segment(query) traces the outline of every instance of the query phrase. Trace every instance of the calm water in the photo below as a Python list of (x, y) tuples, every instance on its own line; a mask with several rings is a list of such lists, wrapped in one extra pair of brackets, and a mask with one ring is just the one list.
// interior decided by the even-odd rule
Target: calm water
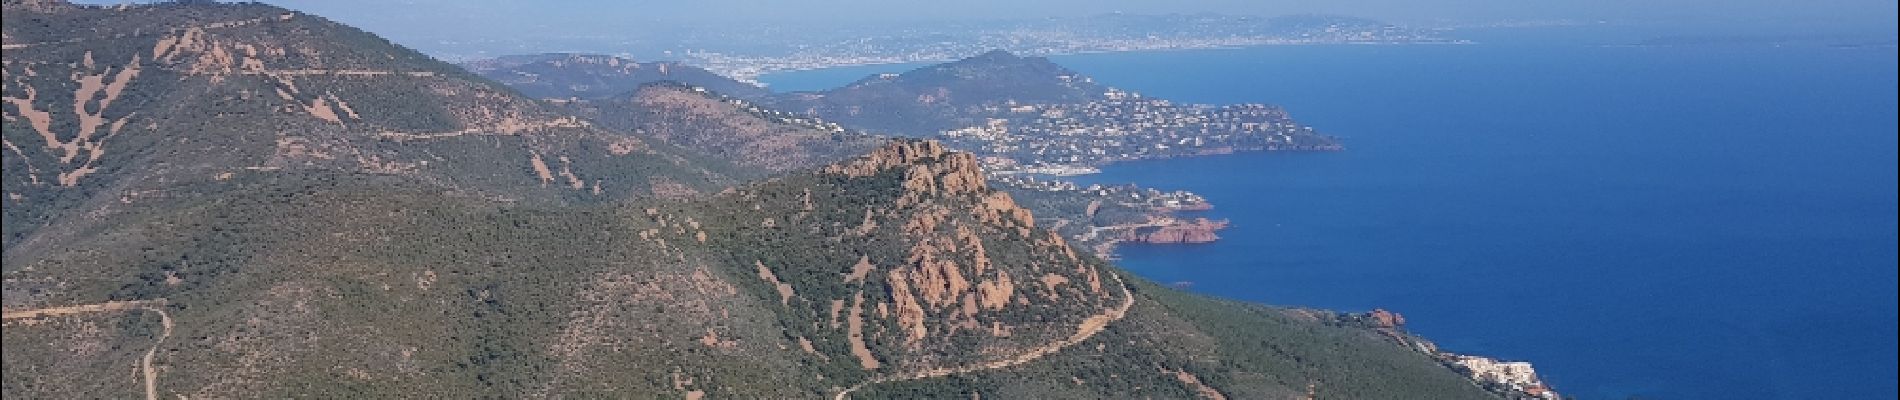
[[(1220, 242), (1204, 246), (1126, 246), (1122, 265), (1155, 281), (1191, 281), (1195, 291), (1262, 302), (1350, 310), (1385, 308), (1405, 313), (1414, 329), (1454, 351), (1533, 361), (1558, 390), (1587, 399), (1658, 398), (1894, 398), (1896, 394), (1896, 266), (1896, 51), (1751, 47), (1661, 48), (1489, 44), (1466, 46), (1328, 46), (1070, 56), (1056, 61), (1110, 84), (1184, 102), (1270, 102), (1287, 106), (1296, 118), (1346, 139), (1347, 152), (1310, 154), (1252, 154), (1120, 164), (1083, 181), (1140, 184), (1205, 193), (1220, 207), (1209, 215), (1235, 221)], [(801, 75), (787, 74), (767, 81), (798, 82)]]

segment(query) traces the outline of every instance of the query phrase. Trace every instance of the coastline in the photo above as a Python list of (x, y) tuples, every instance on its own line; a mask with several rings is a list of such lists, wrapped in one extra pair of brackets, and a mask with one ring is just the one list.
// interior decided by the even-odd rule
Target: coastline
[[(1892, 59), (1821, 49), (1660, 53), (1621, 48), (1517, 45), (1534, 37), (1491, 46), (1374, 48), (1335, 46), (1280, 46), (1248, 51), (1189, 51), (1060, 60), (1090, 67), (1096, 79), (1149, 91), (1175, 87), (1188, 77), (1146, 78), (1136, 69), (1116, 66), (1127, 60), (1186, 58), (1211, 63), (1273, 57), (1265, 64), (1184, 69), (1186, 62), (1139, 63), (1207, 77), (1243, 73), (1272, 78), (1236, 83), (1235, 90), (1194, 86), (1161, 92), (1171, 98), (1203, 102), (1269, 100), (1286, 105), (1302, 120), (1349, 136), (1354, 152), (1310, 157), (1251, 155), (1170, 159), (1163, 165), (1111, 162), (1102, 174), (1070, 178), (1082, 182), (1139, 182), (1192, 190), (1224, 204), (1214, 214), (1242, 226), (1207, 246), (1118, 248), (1118, 264), (1136, 263), (1164, 282), (1199, 280), (1193, 291), (1256, 301), (1352, 310), (1382, 307), (1406, 310), (1421, 331), (1453, 349), (1536, 361), (1557, 387), (1584, 398), (1691, 397), (1774, 392), (1773, 385), (1725, 380), (1722, 375), (1771, 374), (1802, 378), (1860, 376), (1849, 371), (1881, 371), (1893, 365), (1877, 357), (1857, 356), (1834, 361), (1795, 356), (1803, 364), (1842, 361), (1824, 373), (1745, 360), (1700, 372), (1598, 363), (1600, 356), (1648, 366), (1722, 358), (1738, 335), (1689, 323), (1658, 323), (1654, 332), (1632, 333), (1657, 322), (1626, 320), (1576, 328), (1554, 299), (1581, 296), (1592, 307), (1625, 316), (1657, 310), (1709, 320), (1780, 324), (1800, 313), (1831, 315), (1833, 308), (1784, 294), (1764, 297), (1790, 306), (1766, 313), (1697, 302), (1739, 286), (1792, 294), (1819, 287), (1856, 302), (1881, 291), (1853, 282), (1786, 283), (1784, 265), (1802, 265), (1794, 244), (1827, 249), (1873, 249), (1851, 228), (1821, 244), (1807, 227), (1839, 217), (1878, 222), (1892, 215), (1864, 215), (1864, 193), (1835, 183), (1877, 183), (1864, 175), (1878, 158), (1856, 148), (1892, 148), (1858, 133), (1892, 123), (1860, 116), (1879, 111), (1813, 97), (1790, 87), (1864, 91), (1866, 68), (1816, 62), (1853, 59), (1878, 68)], [(1252, 272), (1210, 273), (1211, 268), (1249, 268), (1243, 263), (1193, 266), (1159, 259), (1173, 253), (1216, 262), (1214, 253), (1261, 243), (1255, 236), (1289, 241), (1268, 248), (1322, 253), (1288, 261), (1329, 268), (1294, 269), (1278, 280), (1332, 289), (1356, 283), (1387, 293), (1335, 294), (1299, 287), (1249, 293)], [(1732, 112), (1736, 101), (1767, 102), (1762, 93), (1834, 107), (1793, 107), (1786, 112), (1795, 121), (1849, 121), (1835, 129), (1850, 146), (1813, 142), (1756, 146), (1758, 128), (1725, 123), (1749, 118)], [(1576, 99), (1630, 98), (1708, 109), (1687, 117), (1606, 103), (1633, 122), (1614, 125), (1578, 115), (1573, 126), (1540, 125), (1523, 116), (1569, 117)], [(1303, 175), (1325, 170), (1323, 178), (1247, 179), (1246, 186), (1273, 181), (1277, 191), (1320, 192), (1305, 200), (1268, 199), (1264, 204), (1201, 171), (1252, 170)], [(1677, 290), (1631, 286), (1647, 275), (1691, 276), (1710, 258), (1751, 273), (1711, 277), (1707, 285)], [(1460, 74), (1484, 74), (1492, 101), (1470, 104), (1433, 103), (1428, 89), (1442, 88)], [(1762, 261), (1730, 257), (1735, 250), (1694, 234), (1714, 227), (1729, 232), (1757, 232)], [(1825, 154), (1831, 169), (1805, 163), (1771, 170), (1732, 159)], [(1886, 252), (1852, 253), (1840, 262), (1853, 272), (1891, 259), (1891, 246)], [(1829, 341), (1876, 347), (1865, 333), (1816, 332)], [(1634, 151), (1583, 137), (1666, 140)], [(1540, 174), (1575, 182), (1557, 186), (1512, 168), (1529, 162), (1548, 166)], [(1498, 243), (1487, 248), (1434, 247), (1429, 240), (1480, 240)], [(772, 76), (787, 86), (822, 84), (822, 74)], [(1355, 108), (1402, 106), (1375, 120), (1353, 118)], [(1818, 354), (1825, 349), (1802, 343), (1776, 343), (1786, 354)], [(1627, 342), (1630, 348), (1578, 352), (1576, 343)], [(1618, 290), (1654, 299), (1641, 303), (1589, 296)], [(1497, 59), (1523, 59), (1542, 73), (1497, 66)], [(1757, 171), (1747, 182), (1732, 182), (1723, 171)], [(1530, 222), (1571, 224), (1581, 229), (1546, 231)], [(1396, 71), (1382, 65), (1399, 56), (1417, 66)], [(1826, 206), (1762, 213), (1778, 203)], [(1374, 259), (1427, 255), (1400, 267)], [(1335, 82), (1356, 82), (1371, 90), (1333, 91)], [(1552, 102), (1503, 101), (1564, 92)], [(1340, 169), (1347, 159), (1372, 158), (1375, 165)], [(1820, 393), (1871, 393), (1882, 387), (1872, 389), (1821, 388)], [(1653, 186), (1661, 178), (1692, 183), (1683, 189)], [(1880, 322), (1879, 316), (1853, 310), (1838, 316)], [(1594, 244), (1587, 249), (1559, 239), (1586, 235)], [(1728, 93), (1720, 97), (1690, 96), (1713, 103), (1675, 102), (1696, 93)], [(1279, 159), (1273, 162), (1207, 162), (1221, 158)], [(1261, 206), (1290, 209), (1288, 218), (1272, 217)], [(1728, 218), (1740, 211), (1788, 218)], [(1669, 354), (1629, 350), (1662, 346), (1680, 350)], [(1419, 229), (1396, 233), (1391, 221), (1403, 221)], [(1509, 114), (1462, 113), (1476, 105)], [(1719, 208), (1683, 208), (1685, 201), (1724, 205)], [(1707, 143), (1726, 143), (1730, 151), (1707, 153)], [(1579, 268), (1604, 268), (1607, 274), (1576, 274)], [(1484, 287), (1479, 291), (1445, 292), (1461, 285)], [(1606, 69), (1630, 70), (1628, 75), (1596, 75)], [(1872, 105), (1892, 99), (1875, 90)], [(1313, 227), (1323, 219), (1349, 225)], [(1531, 220), (1502, 220), (1505, 211)], [(1565, 144), (1557, 148), (1523, 146), (1541, 143)], [(1784, 59), (1792, 53), (1821, 61)], [(1711, 127), (1737, 132), (1711, 136)], [(1419, 203), (1451, 206), (1420, 210)], [(1562, 288), (1538, 283), (1562, 279)], [(1584, 79), (1550, 79), (1580, 73)], [(1444, 231), (1465, 236), (1439, 239)], [(1349, 57), (1337, 63), (1317, 57)], [(1749, 69), (1708, 67), (1754, 65)], [(1622, 251), (1593, 251), (1607, 245)], [(1661, 157), (1654, 148), (1674, 149)]]
[[(1345, 151), (1343, 144), (1336, 144), (1325, 146), (1298, 146), (1294, 148), (1282, 148), (1267, 146), (1228, 147), (1220, 151), (1138, 157), (1100, 161), (1082, 164), (1093, 171), (1085, 174), (1053, 175), (1058, 178), (1101, 174), (1100, 168), (1120, 163), (1232, 155), (1251, 153), (1290, 152), (1336, 152)], [(1156, 226), (1179, 226), (1193, 223), (1177, 217), (1177, 213), (1212, 211), (1215, 206), (1211, 198), (1201, 203), (1174, 207), (1156, 208), (1149, 215), (1154, 219), (1168, 222), (1159, 224), (1152, 223), (1116, 225), (1091, 228), (1090, 237), (1083, 241), (1094, 240), (1099, 231), (1114, 230), (1131, 230)], [(1091, 251), (1104, 260), (1119, 260), (1120, 256), (1115, 251), (1123, 243), (1131, 240), (1123, 235), (1103, 237), (1100, 242), (1090, 245)], [(1173, 242), (1133, 241), (1137, 243), (1163, 245), (1200, 244), (1212, 243), (1220, 239), (1216, 233), (1232, 226), (1232, 221), (1220, 218), (1218, 226), (1205, 230), (1211, 238), (1203, 241)], [(1203, 217), (1197, 221), (1211, 221)]]
[[(1434, 343), (1404, 329), (1401, 317), (1380, 308), (1366, 313), (1324, 311), (1343, 323), (1353, 324), (1360, 315), (1387, 322), (1365, 326), (1399, 346), (1410, 349), (1430, 358), (1488, 391), (1508, 399), (1552, 399), (1561, 398), (1527, 362), (1449, 352), (1441, 349)], [(1121, 246), (1133, 244), (1177, 245), (1207, 244), (1222, 240), (1216, 233), (1233, 225), (1229, 220), (1213, 220), (1201, 217), (1188, 218), (1178, 213), (1209, 211), (1215, 207), (1209, 202), (1186, 207), (1151, 208), (1145, 213), (1150, 218), (1147, 222), (1088, 227), (1087, 236), (1079, 237), (1078, 244), (1090, 242), (1089, 249), (1102, 260), (1121, 261), (1117, 251)], [(1341, 152), (1346, 147), (1335, 139), (1331, 144), (1300, 146), (1231, 146), (1174, 154), (1140, 154), (1062, 166), (1086, 173), (1022, 174), (1051, 176), (1060, 179), (1101, 173), (1100, 168), (1131, 161), (1153, 161), (1273, 152)], [(1083, 54), (1145, 52), (1178, 52), (1200, 50), (1232, 50), (1286, 45), (1262, 45), (1213, 48), (1176, 48), (1070, 53)], [(905, 64), (922, 60), (876, 64), (844, 65), (803, 69), (799, 71), (872, 65)], [(1385, 45), (1406, 44), (1402, 43), (1366, 43)], [(1382, 319), (1377, 316), (1390, 313), (1390, 317)]]

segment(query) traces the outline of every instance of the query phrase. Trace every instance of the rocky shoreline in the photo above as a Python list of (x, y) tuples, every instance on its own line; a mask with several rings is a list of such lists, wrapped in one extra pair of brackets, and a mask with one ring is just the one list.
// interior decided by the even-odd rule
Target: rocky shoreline
[(1124, 230), (1116, 240), (1125, 242), (1155, 244), (1198, 244), (1215, 242), (1220, 238), (1215, 232), (1227, 228), (1228, 220), (1211, 220), (1204, 218), (1197, 218), (1190, 221), (1175, 220), (1171, 223), (1157, 226), (1142, 226)]
[[(1441, 349), (1436, 344), (1405, 329), (1405, 319), (1401, 314), (1381, 309), (1363, 313), (1345, 313), (1327, 312), (1335, 323), (1366, 328), (1396, 344), (1424, 354), (1446, 367), (1470, 379), (1473, 383), (1505, 399), (1522, 400), (1553, 400), (1564, 398), (1544, 382), (1530, 362), (1508, 361), (1487, 357), (1455, 353)], [(1230, 226), (1230, 221), (1200, 217), (1188, 218), (1177, 216), (1176, 212), (1194, 212), (1212, 210), (1213, 204), (1203, 200), (1150, 208), (1141, 211), (1142, 221), (1137, 222), (1095, 227), (1088, 234), (1078, 238), (1082, 242), (1091, 242), (1091, 250), (1104, 259), (1114, 260), (1116, 247), (1124, 243), (1167, 245), (1212, 243), (1221, 239), (1217, 232)], [(1092, 216), (1101, 204), (1092, 204), (1085, 214)]]
[[(1205, 218), (1197, 218), (1193, 220), (1182, 220), (1163, 214), (1156, 214), (1154, 222), (1103, 227), (1097, 228), (1098, 232), (1094, 238), (1084, 238), (1097, 240), (1090, 248), (1098, 257), (1108, 260), (1119, 259), (1115, 254), (1116, 248), (1123, 243), (1172, 245), (1181, 244), (1205, 244), (1220, 240), (1217, 232), (1228, 227), (1228, 220), (1209, 220)], [(1111, 232), (1107, 234), (1098, 233), (1102, 231)]]
[(1455, 353), (1443, 350), (1434, 343), (1410, 332), (1405, 329), (1405, 318), (1399, 313), (1381, 309), (1375, 309), (1365, 313), (1335, 313), (1334, 320), (1339, 323), (1370, 329), (1395, 343), (1425, 354), (1447, 367), (1469, 378), (1476, 384), (1506, 399), (1521, 400), (1551, 400), (1565, 398), (1545, 384), (1530, 362), (1518, 361), (1505, 361), (1493, 358)]

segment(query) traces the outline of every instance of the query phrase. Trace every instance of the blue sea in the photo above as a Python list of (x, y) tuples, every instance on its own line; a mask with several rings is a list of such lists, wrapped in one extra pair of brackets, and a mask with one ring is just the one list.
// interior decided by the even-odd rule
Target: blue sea
[[(1124, 246), (1120, 265), (1157, 282), (1191, 282), (1194, 291), (1266, 303), (1347, 310), (1388, 309), (1406, 314), (1410, 328), (1452, 351), (1533, 362), (1557, 390), (1584, 399), (1873, 399), (1896, 397), (1897, 278), (1896, 51), (1891, 47), (1728, 45), (1677, 47), (1600, 46), (1617, 40), (1523, 40), (1521, 35), (1475, 45), (1403, 46), (1296, 46), (1222, 50), (1056, 56), (1055, 61), (1111, 85), (1179, 101), (1210, 103), (1264, 102), (1284, 105), (1297, 119), (1345, 140), (1346, 152), (1258, 153), (1116, 164), (1081, 182), (1128, 183), (1203, 193), (1218, 206), (1205, 215), (1234, 221), (1217, 244)], [(767, 76), (780, 89), (815, 89), (910, 66), (876, 66)]]

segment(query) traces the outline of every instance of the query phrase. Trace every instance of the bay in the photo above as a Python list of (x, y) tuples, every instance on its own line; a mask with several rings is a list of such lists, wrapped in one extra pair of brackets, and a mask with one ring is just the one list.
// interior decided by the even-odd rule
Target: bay
[[(1660, 398), (1894, 398), (1896, 391), (1896, 239), (1896, 53), (1892, 47), (1756, 46), (1627, 47), (1572, 40), (1448, 46), (1292, 46), (1223, 50), (1100, 54), (1054, 57), (1055, 61), (1113, 86), (1180, 101), (1206, 103), (1266, 102), (1285, 106), (1296, 119), (1344, 139), (1348, 150), (1330, 153), (1259, 153), (1115, 164), (1083, 183), (1130, 183), (1202, 193), (1218, 205), (1207, 216), (1234, 220), (1220, 242), (1203, 245), (1124, 246), (1120, 265), (1157, 282), (1191, 282), (1194, 291), (1273, 304), (1347, 310), (1390, 309), (1407, 315), (1410, 328), (1455, 351), (1532, 362), (1559, 391), (1585, 399)], [(802, 72), (765, 77), (814, 89), (842, 76), (801, 78)]]

